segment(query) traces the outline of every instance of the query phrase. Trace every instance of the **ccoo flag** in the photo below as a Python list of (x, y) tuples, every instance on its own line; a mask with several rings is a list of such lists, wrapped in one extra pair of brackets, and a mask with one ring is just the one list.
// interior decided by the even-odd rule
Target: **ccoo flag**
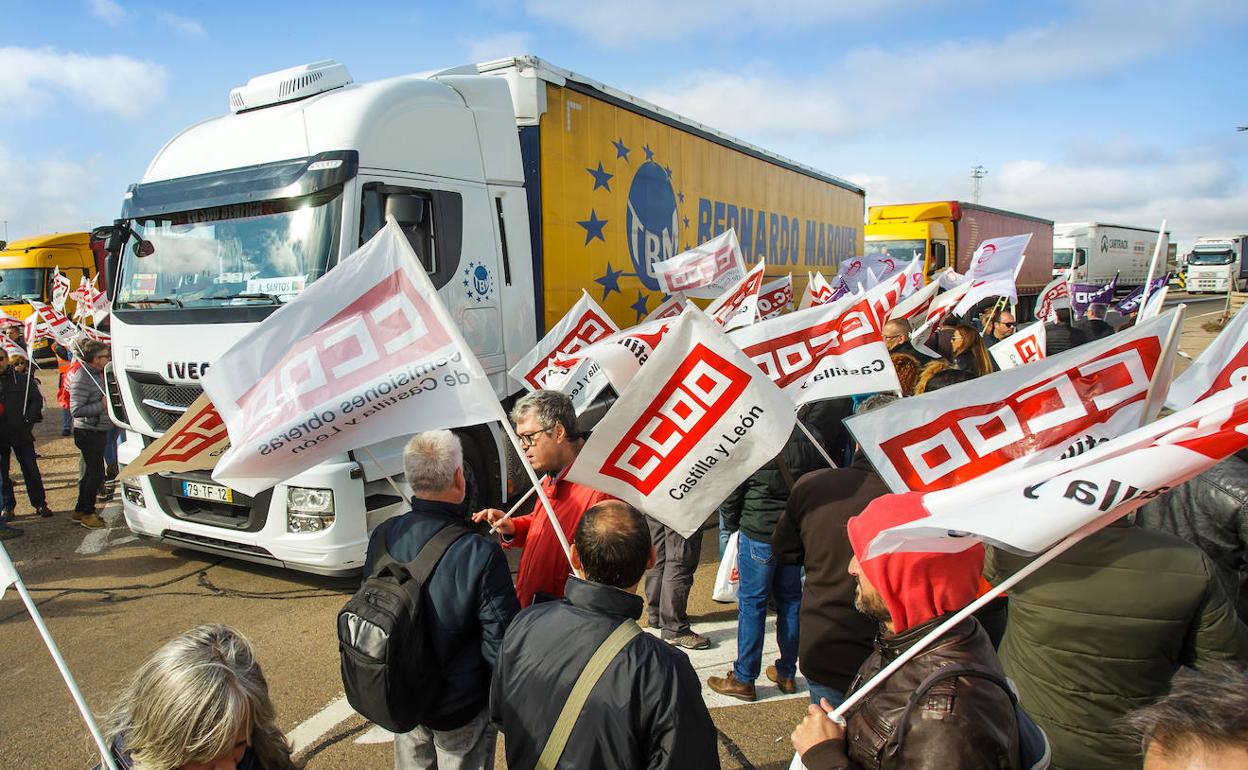
[(1165, 406), (1172, 410), (1182, 409), (1225, 389), (1248, 385), (1248, 309), (1241, 309), (1234, 318), (1184, 372), (1176, 378), (1166, 397)]
[(175, 423), (141, 452), (136, 459), (127, 464), (118, 476), (119, 480), (154, 473), (180, 472), (212, 469), (229, 447), (229, 436), (224, 423), (206, 394), (201, 394)]
[(1060, 308), (1071, 308), (1071, 295), (1070, 284), (1064, 276), (1055, 279), (1045, 286), (1037, 297), (1035, 314), (1036, 318), (1046, 322), (1057, 322), (1056, 310)]
[(727, 331), (752, 324), (757, 318), (758, 298), (764, 276), (765, 264), (761, 261), (732, 288), (711, 302), (706, 309), (706, 314)]
[(567, 358), (577, 351), (618, 331), (618, 327), (583, 289), (581, 297), (557, 324), (509, 372), (511, 378), (530, 390), (544, 389), (547, 366), (552, 360)]
[(596, 428), (568, 472), (567, 479), (621, 498), (688, 538), (701, 527), (710, 512), (742, 482), (781, 451), (795, 425), (793, 404), (701, 311), (690, 307), (678, 318), (649, 363), (623, 392)]
[(668, 294), (682, 294), (686, 296), (705, 299), (717, 297), (739, 282), (746, 272), (742, 254), (734, 228), (725, 232), (688, 251), (683, 252), (667, 260), (653, 263), (653, 268), (661, 289)]
[(765, 284), (760, 288), (758, 300), (758, 316), (761, 321), (777, 317), (786, 311), (791, 309), (793, 299), (792, 280), (792, 274), (789, 273), (780, 278)]
[(1017, 301), (1016, 277), (1025, 256), (1025, 250), (1031, 239), (1031, 233), (990, 239), (981, 242), (972, 257), (971, 265), (965, 276), (969, 289), (954, 311), (954, 315), (964, 315), (983, 299), (993, 296), (1004, 296), (1013, 301)]
[(1178, 307), (1159, 318), (1024, 367), (1015, 368), (911, 398), (847, 419), (846, 424), (879, 473), (893, 491), (928, 491), (956, 485), (1014, 463), (1027, 463), (1063, 454), (1072, 456), (1124, 433), (1154, 416), (1161, 403), (1145, 403), (1153, 376), (1158, 375), (1154, 398), (1166, 391), (1176, 349), (1175, 340), (1167, 350), (1165, 344), (1171, 325), (1182, 318)]
[(226, 423), (232, 446), (217, 464), (212, 478), (252, 496), (334, 455), (391, 438), (427, 430), (493, 421), (501, 414), (495, 393), (475, 356), (471, 353), (397, 223), (391, 218), (377, 235), (295, 298), (277, 310), (229, 349), (203, 378), (204, 389)]
[(993, 345), (988, 351), (1001, 371), (1044, 359), (1047, 340), (1044, 321), (1040, 320), (1020, 329), (1015, 333)]

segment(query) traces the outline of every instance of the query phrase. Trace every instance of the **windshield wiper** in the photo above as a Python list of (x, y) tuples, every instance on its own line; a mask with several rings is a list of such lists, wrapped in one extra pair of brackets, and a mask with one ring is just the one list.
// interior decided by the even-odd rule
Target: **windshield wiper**
[(150, 298), (137, 298), (131, 300), (127, 303), (131, 305), (152, 304), (170, 304), (180, 308), (184, 307), (183, 301), (175, 297), (152, 297)]
[(280, 298), (276, 295), (268, 293), (246, 292), (241, 293), (210, 296), (206, 299), (215, 300), (252, 299), (260, 299), (267, 300), (273, 304), (278, 305), (283, 304)]

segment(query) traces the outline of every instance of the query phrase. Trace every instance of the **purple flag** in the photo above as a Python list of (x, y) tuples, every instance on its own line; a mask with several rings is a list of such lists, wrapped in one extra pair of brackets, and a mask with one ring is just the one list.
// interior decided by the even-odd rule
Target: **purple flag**
[(1110, 282), (1104, 285), (1096, 284), (1073, 283), (1071, 289), (1071, 296), (1072, 310), (1076, 319), (1085, 316), (1088, 306), (1095, 303), (1112, 304), (1116, 287), (1118, 276), (1117, 273)]
[[(1139, 310), (1139, 306), (1143, 295), (1144, 286), (1139, 286), (1125, 298), (1118, 303), (1116, 307), (1122, 315), (1128, 315)], [(1151, 283), (1150, 296), (1164, 286), (1168, 285), (1169, 279), (1169, 273), (1160, 277), (1154, 279)]]

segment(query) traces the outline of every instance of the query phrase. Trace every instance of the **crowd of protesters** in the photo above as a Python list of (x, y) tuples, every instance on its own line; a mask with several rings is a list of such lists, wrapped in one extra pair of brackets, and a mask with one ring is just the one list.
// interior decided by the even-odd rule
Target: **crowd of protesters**
[[(712, 690), (749, 702), (758, 697), (754, 682), (764, 673), (782, 693), (796, 693), (801, 671), (812, 703), (791, 738), (806, 768), (1014, 768), (1231, 767), (1248, 757), (1245, 702), (1248, 461), (1234, 456), (1123, 521), (1091, 536), (908, 660), (836, 722), (828, 714), (934, 628), (1024, 563), (1011, 553), (980, 545), (955, 553), (905, 553), (863, 558), (873, 537), (910, 516), (856, 446), (843, 467), (828, 469), (807, 437), (796, 431), (778, 456), (750, 477), (720, 508), (719, 521), (738, 538), (739, 607), (736, 660), (729, 671), (706, 682)], [(366, 580), (386, 563), (411, 562), (445, 528), (463, 528), (425, 582), (424, 665), (435, 683), (415, 728), (395, 736), (396, 768), (491, 768), (500, 732), (509, 768), (718, 768), (717, 738), (692, 664), (680, 648), (703, 649), (711, 643), (691, 628), (686, 605), (700, 549), (626, 504), (563, 477), (585, 442), (570, 401), (562, 394), (538, 390), (519, 400), (511, 414), (529, 462), (547, 478), (543, 486), (571, 552), (568, 556), (542, 505), (515, 517), (495, 509), (469, 512), (461, 441), (447, 430), (413, 436), (404, 455), (411, 510), (375, 530), (370, 543)], [(276, 729), (266, 684), (247, 642), (229, 628), (201, 627), (168, 644), (140, 669), (109, 718), (115, 756), (127, 763), (158, 760), (162, 766), (291, 767), (290, 746)], [(928, 393), (986, 372), (977, 328), (952, 324), (950, 358), (923, 366), (914, 391)], [(841, 441), (836, 429), (853, 405), (804, 411), (816, 440)], [(769, 603), (775, 609), (780, 657), (765, 668), (761, 650)], [(1012, 315), (985, 316), (987, 336), (999, 340), (1013, 329)], [(886, 406), (899, 397), (880, 393), (857, 404), (858, 413)], [(523, 549), (514, 583), (503, 554), (506, 548)], [(97, 466), (83, 492), (99, 477), (99, 451), (88, 445)], [(203, 659), (213, 661), (208, 673), (189, 674)], [(640, 631), (643, 612), (655, 634)]]

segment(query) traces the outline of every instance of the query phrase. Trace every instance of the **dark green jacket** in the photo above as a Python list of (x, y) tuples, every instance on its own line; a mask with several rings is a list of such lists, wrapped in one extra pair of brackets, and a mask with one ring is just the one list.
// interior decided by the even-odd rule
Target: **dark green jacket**
[[(728, 531), (740, 531), (752, 540), (769, 544), (777, 523), (786, 506), (790, 488), (779, 463), (774, 460), (759, 469), (737, 488), (719, 507)], [(784, 465), (793, 481), (812, 470), (829, 467), (827, 463), (803, 433), (795, 427), (781, 454)], [(815, 429), (810, 430), (818, 439), (820, 435)]]
[[(1009, 591), (1009, 623), (999, 652), (1006, 674), (1017, 684), (1023, 709), (1046, 731), (1053, 747), (1054, 767), (1070, 770), (1113, 770), (1142, 767), (1138, 741), (1118, 723), (1122, 717), (1168, 693), (1171, 678), (1180, 665), (1199, 667), (1212, 661), (1233, 661), (1242, 666), (1248, 663), (1248, 634), (1214, 576), (1214, 567), (1205, 554), (1171, 534), (1131, 526), (1113, 525), (1090, 536)], [(985, 564), (985, 575), (994, 585), (1031, 561), (990, 547)]]

